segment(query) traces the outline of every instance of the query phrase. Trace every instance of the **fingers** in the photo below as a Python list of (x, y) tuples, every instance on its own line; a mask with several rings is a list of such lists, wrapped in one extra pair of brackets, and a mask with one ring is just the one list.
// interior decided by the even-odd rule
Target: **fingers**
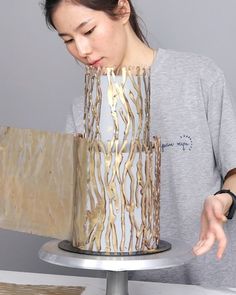
[[(212, 230), (215, 234), (215, 238), (218, 242), (217, 258), (220, 259), (221, 259), (224, 252), (226, 248), (227, 242), (226, 236), (223, 227), (223, 222), (224, 224), (227, 220), (226, 216), (223, 213), (223, 208), (221, 203), (219, 202), (214, 202), (212, 208), (212, 214), (210, 214), (210, 217), (213, 218), (209, 220), (209, 224), (210, 230), (212, 227)], [(212, 221), (212, 225), (211, 223)]]
[(196, 255), (200, 255), (204, 254), (210, 250), (216, 241), (218, 242), (217, 257), (219, 259), (221, 259), (224, 252), (227, 244), (227, 240), (223, 228), (223, 223), (227, 221), (227, 218), (223, 215), (222, 211), (222, 207), (220, 203), (209, 197), (205, 202), (203, 211), (201, 217), (201, 228), (199, 241), (193, 248), (193, 253)]
[(209, 225), (208, 222), (208, 218), (207, 220), (205, 213), (204, 215), (204, 211), (201, 216), (201, 226), (200, 235), (199, 239), (200, 241), (205, 240), (207, 233)]
[(216, 238), (218, 242), (217, 258), (220, 259), (221, 259), (226, 248), (227, 244), (227, 239), (223, 229), (222, 227), (221, 230), (217, 231), (216, 234)]
[(212, 232), (208, 233), (207, 237), (205, 239), (199, 240), (199, 241), (193, 248), (193, 253), (198, 256), (204, 254), (210, 250), (216, 241), (218, 241), (218, 246), (217, 253), (216, 255), (218, 259), (221, 259), (226, 248), (227, 244), (227, 240), (224, 232), (223, 229), (216, 231), (216, 235)]
[(202, 247), (203, 247), (205, 240), (199, 240), (197, 244), (193, 247), (192, 252), (193, 250), (193, 254), (197, 255), (196, 256), (200, 255), (199, 252), (199, 251), (201, 248)]
[(201, 226), (200, 237), (198, 242), (193, 248), (193, 252), (195, 255), (199, 255), (203, 254), (202, 251), (204, 251), (205, 247), (205, 244), (208, 230), (209, 224), (208, 226), (208, 221), (205, 214), (204, 215), (204, 211), (201, 216)]
[(197, 243), (197, 244), (193, 249), (194, 254), (198, 256), (201, 255), (205, 254), (207, 252), (211, 249), (214, 244), (215, 240), (215, 235), (213, 233), (209, 233), (206, 239), (199, 241), (199, 243)]

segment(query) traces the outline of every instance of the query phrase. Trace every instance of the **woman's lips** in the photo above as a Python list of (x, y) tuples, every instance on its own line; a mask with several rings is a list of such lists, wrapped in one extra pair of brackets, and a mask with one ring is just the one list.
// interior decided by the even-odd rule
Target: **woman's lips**
[(90, 66), (92, 66), (96, 67), (101, 66), (101, 62), (102, 58), (99, 59), (90, 63)]

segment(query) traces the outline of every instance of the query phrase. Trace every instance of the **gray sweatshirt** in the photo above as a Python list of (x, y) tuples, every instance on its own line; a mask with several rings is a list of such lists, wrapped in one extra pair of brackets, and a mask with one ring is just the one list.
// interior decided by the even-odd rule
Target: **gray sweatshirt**
[[(187, 243), (192, 246), (198, 241), (200, 229), (200, 215), (205, 198), (219, 190), (222, 186), (223, 179), (229, 170), (236, 168), (236, 111), (233, 105), (233, 99), (222, 72), (209, 58), (190, 53), (182, 53), (169, 50), (159, 49), (151, 69), (151, 135), (157, 135), (161, 137), (162, 144), (161, 191), (161, 240), (176, 239)], [(133, 272), (131, 278), (136, 279), (175, 283), (198, 284), (211, 287), (228, 286), (236, 287), (236, 216), (224, 226), (229, 240), (226, 253), (221, 261), (216, 261), (216, 247), (205, 255), (194, 259), (189, 263), (183, 266), (167, 269)], [(67, 132), (83, 132), (83, 99), (79, 99), (72, 105), (72, 110), (67, 122)]]

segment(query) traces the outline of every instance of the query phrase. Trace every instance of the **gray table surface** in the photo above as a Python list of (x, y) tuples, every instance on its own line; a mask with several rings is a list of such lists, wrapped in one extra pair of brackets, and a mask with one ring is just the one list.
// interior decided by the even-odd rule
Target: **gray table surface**
[[(6, 271), (0, 270), (0, 282), (20, 284), (41, 285), (80, 286), (84, 286), (86, 289), (82, 295), (105, 295), (106, 285), (106, 280), (104, 279), (97, 278), (79, 277), (73, 276), (53, 275), (49, 274), (29, 273), (22, 272)], [(129, 294), (132, 295), (181, 295), (185, 294), (198, 295), (221, 295), (236, 294), (236, 289), (227, 289), (217, 290), (209, 289), (198, 286), (190, 285), (170, 284), (166, 284), (153, 282), (149, 282), (129, 281)]]

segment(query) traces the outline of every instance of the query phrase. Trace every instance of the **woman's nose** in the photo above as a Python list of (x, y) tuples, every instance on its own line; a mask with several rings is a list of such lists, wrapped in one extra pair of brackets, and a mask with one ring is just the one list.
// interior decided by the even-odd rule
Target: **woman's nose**
[(91, 54), (91, 47), (88, 41), (89, 40), (78, 39), (80, 40), (75, 40), (75, 42), (78, 53), (81, 57), (85, 57)]

